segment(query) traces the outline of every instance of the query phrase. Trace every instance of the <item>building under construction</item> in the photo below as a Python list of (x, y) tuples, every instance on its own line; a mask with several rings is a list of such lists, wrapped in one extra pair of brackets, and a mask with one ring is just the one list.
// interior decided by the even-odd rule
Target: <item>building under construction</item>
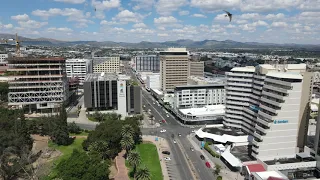
[(65, 59), (61, 58), (44, 58), (22, 57), (13, 57), (8, 59), (9, 88), (8, 98), (9, 104), (7, 105), (19, 108), (23, 108), (25, 112), (30, 114), (35, 113), (51, 113), (57, 111), (59, 106), (67, 100), (68, 96), (68, 82), (66, 74), (65, 63)]

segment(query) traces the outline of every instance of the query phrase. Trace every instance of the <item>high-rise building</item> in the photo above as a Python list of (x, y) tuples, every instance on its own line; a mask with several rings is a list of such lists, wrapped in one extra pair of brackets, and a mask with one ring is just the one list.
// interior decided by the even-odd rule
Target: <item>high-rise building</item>
[(178, 86), (183, 85), (187, 85), (187, 80), (189, 73), (189, 64), (188, 53), (185, 48), (168, 48), (167, 51), (160, 52), (159, 57), (160, 55), (160, 74), (161, 90), (165, 92), (173, 92), (175, 87)]
[(58, 106), (62, 103), (67, 100), (68, 96), (68, 84), (65, 66), (65, 59), (61, 58), (44, 58), (22, 57), (14, 57), (8, 59), (8, 63), (9, 69), (7, 70), (9, 75), (9, 81), (8, 106), (17, 106), (24, 109), (26, 113), (50, 113), (55, 111)]
[(93, 57), (92, 63), (93, 67), (93, 73), (103, 73), (101, 72), (110, 73), (120, 73), (120, 57)]
[(102, 110), (100, 111), (114, 110), (123, 117), (127, 116), (129, 114), (140, 114), (142, 110), (142, 96), (140, 87), (138, 86), (131, 85), (129, 81), (131, 77), (118, 74), (111, 73), (100, 73), (98, 74), (88, 74), (85, 79), (83, 87), (84, 89), (84, 103), (86, 108), (90, 110)]
[(160, 70), (160, 63), (159, 56), (155, 55), (145, 55), (141, 56), (138, 56), (134, 57), (133, 68), (138, 72), (159, 72)]
[(226, 113), (223, 124), (227, 127), (238, 129), (253, 136), (251, 155), (262, 160), (271, 160), (275, 158), (279, 158), (294, 157), (299, 148), (303, 148), (305, 141), (308, 122), (309, 104), (311, 93), (310, 87), (312, 82), (312, 73), (306, 71), (306, 64), (277, 64), (273, 65), (265, 64), (255, 67), (237, 67), (232, 69), (231, 72), (226, 73), (227, 77), (226, 96)]
[(196, 76), (203, 77), (204, 75), (204, 62), (202, 61), (189, 61), (189, 76)]
[(155, 74), (151, 74), (147, 75), (146, 82), (146, 86), (147, 90), (154, 89), (159, 89), (161, 88), (160, 83), (160, 74), (158, 73), (153, 73)]
[(72, 78), (77, 77), (79, 80), (81, 85), (83, 82), (85, 78), (87, 73), (90, 73), (92, 69), (91, 64), (91, 60), (87, 59), (67, 59), (66, 62), (66, 68), (67, 76), (68, 78)]

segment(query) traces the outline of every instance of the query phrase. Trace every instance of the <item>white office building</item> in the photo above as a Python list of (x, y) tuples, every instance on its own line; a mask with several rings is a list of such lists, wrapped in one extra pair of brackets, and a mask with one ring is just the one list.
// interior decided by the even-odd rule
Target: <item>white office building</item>
[(288, 158), (295, 157), (296, 153), (304, 147), (308, 114), (309, 100), (311, 95), (310, 86), (312, 82), (312, 73), (306, 72), (306, 64), (301, 64), (273, 65), (267, 64), (255, 67), (237, 67), (232, 69), (231, 72), (226, 73), (227, 77), (226, 96), (226, 113), (223, 124), (227, 127), (238, 129), (252, 136), (252, 150), (251, 155), (262, 160), (271, 160), (277, 158)]
[(157, 74), (155, 73), (153, 74), (147, 75), (146, 82), (146, 88), (147, 90), (154, 89), (159, 89), (161, 88), (160, 79), (160, 75), (158, 72)]
[(4, 65), (7, 64), (7, 60), (9, 56), (8, 54), (0, 54), (0, 67), (3, 63)]
[(70, 78), (75, 77), (79, 78), (80, 82), (80, 84), (83, 84), (83, 82), (88, 72), (89, 74), (91, 71), (92, 66), (91, 65), (91, 60), (87, 59), (67, 59), (66, 62), (66, 67), (67, 77)]

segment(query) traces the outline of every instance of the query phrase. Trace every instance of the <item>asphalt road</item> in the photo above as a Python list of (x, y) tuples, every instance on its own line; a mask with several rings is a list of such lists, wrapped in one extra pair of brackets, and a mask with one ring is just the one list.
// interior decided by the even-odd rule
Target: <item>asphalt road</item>
[[(192, 173), (189, 169), (187, 164), (188, 164), (184, 155), (185, 152), (189, 158), (189, 162), (192, 163), (193, 168), (196, 172), (197, 179), (206, 180), (211, 180), (215, 178), (213, 174), (213, 169), (210, 169), (205, 166), (205, 161), (201, 160), (200, 157), (201, 153), (197, 151), (191, 151), (190, 149), (192, 146), (188, 139), (187, 140), (187, 135), (191, 133), (192, 129), (188, 127), (181, 126), (177, 119), (173, 116), (169, 114), (168, 118), (166, 111), (162, 106), (158, 104), (154, 98), (142, 87), (142, 94), (143, 104), (146, 105), (146, 110), (150, 109), (152, 114), (155, 118), (155, 122), (165, 119), (167, 123), (162, 123), (160, 128), (154, 129), (142, 129), (142, 133), (147, 135), (150, 134), (154, 135), (155, 133), (159, 136), (164, 138), (168, 140), (170, 146), (173, 152), (172, 153), (176, 160), (177, 158), (177, 163), (182, 164), (178, 168), (183, 179), (187, 180), (192, 178)], [(132, 71), (126, 63), (125, 65), (126, 74), (131, 76), (133, 80), (134, 79), (138, 81)], [(182, 148), (181, 148), (176, 144), (173, 143), (172, 134), (174, 134), (174, 139), (180, 144)], [(164, 133), (160, 133), (161, 128), (167, 131)], [(179, 138), (178, 133), (182, 134)]]

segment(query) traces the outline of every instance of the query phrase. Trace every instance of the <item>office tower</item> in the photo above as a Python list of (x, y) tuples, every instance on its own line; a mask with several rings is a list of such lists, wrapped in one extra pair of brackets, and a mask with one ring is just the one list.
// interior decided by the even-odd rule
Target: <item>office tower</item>
[(141, 90), (139, 86), (135, 86), (130, 84), (130, 76), (118, 75), (114, 73), (99, 73), (97, 74), (88, 74), (85, 79), (83, 87), (84, 89), (84, 101), (85, 107), (91, 110), (116, 110), (116, 112), (124, 117), (130, 114), (140, 114), (142, 110), (142, 97)]
[(232, 69), (231, 72), (226, 73), (227, 77), (226, 96), (226, 113), (223, 124), (228, 127), (238, 129), (253, 136), (251, 156), (264, 160), (270, 160), (276, 158), (294, 157), (297, 152), (297, 148), (304, 145), (309, 109), (309, 101), (311, 94), (310, 88), (312, 81), (312, 73), (306, 72), (306, 64), (264, 64), (256, 67), (237, 67)]
[(81, 85), (82, 85), (87, 73), (90, 73), (92, 68), (91, 65), (91, 60), (87, 59), (67, 59), (66, 62), (66, 70), (67, 76), (68, 78), (72, 78), (77, 77), (79, 80)]
[(158, 73), (153, 73), (155, 74), (151, 74), (147, 75), (146, 84), (146, 86), (147, 90), (154, 89), (159, 89), (161, 88), (160, 83), (160, 74)]
[(110, 73), (120, 73), (120, 57), (94, 57), (92, 61), (93, 71), (93, 73), (103, 73), (101, 72)]
[(188, 53), (185, 48), (168, 48), (167, 51), (160, 52), (159, 57), (160, 55), (160, 74), (161, 90), (165, 92), (173, 92), (175, 87), (178, 86), (183, 85), (187, 85), (187, 80), (189, 72), (189, 66)]
[(202, 61), (189, 61), (189, 76), (196, 76), (203, 77), (204, 75), (204, 62)]
[(144, 55), (142, 56), (138, 56), (134, 57), (133, 69), (134, 68), (137, 72), (159, 72), (160, 68), (160, 63), (159, 56), (155, 55)]
[(8, 63), (9, 69), (7, 70), (9, 75), (9, 91), (8, 96), (9, 106), (17, 106), (24, 109), (28, 113), (50, 113), (55, 111), (58, 106), (62, 103), (67, 100), (68, 94), (68, 85), (65, 66), (65, 59), (61, 58), (44, 58), (22, 57), (14, 57), (8, 59)]

